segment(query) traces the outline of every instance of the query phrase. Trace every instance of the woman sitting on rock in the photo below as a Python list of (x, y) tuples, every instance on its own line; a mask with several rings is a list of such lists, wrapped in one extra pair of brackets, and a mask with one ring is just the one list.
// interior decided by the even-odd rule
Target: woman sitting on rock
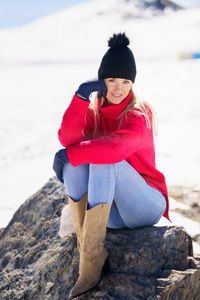
[[(129, 47), (129, 40), (124, 33), (113, 35), (108, 42), (109, 48), (103, 57), (98, 72), (98, 80), (83, 83), (76, 92), (63, 117), (61, 126), (58, 132), (58, 136), (61, 143), (65, 148), (56, 153), (53, 167), (59, 180), (65, 185), (73, 221), (77, 237), (78, 248), (80, 253), (79, 278), (71, 292), (72, 297), (82, 294), (98, 284), (100, 280), (103, 267), (107, 264), (108, 254), (104, 246), (106, 227), (117, 229), (126, 227), (133, 228), (155, 225), (163, 215), (168, 219), (168, 201), (167, 190), (164, 175), (157, 170), (155, 163), (155, 152), (153, 138), (153, 111), (147, 103), (137, 103), (132, 87), (136, 76), (136, 66), (133, 54)], [(98, 92), (94, 103), (90, 102), (90, 96), (92, 92)]]

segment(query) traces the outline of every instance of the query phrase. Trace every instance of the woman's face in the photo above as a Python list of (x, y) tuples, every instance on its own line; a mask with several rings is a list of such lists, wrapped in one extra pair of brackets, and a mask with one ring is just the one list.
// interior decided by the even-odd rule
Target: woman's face
[(105, 78), (104, 81), (107, 88), (107, 93), (106, 97), (108, 101), (108, 103), (114, 104), (118, 104), (122, 102), (127, 96), (132, 86), (132, 81), (130, 80), (125, 79), (121, 78)]

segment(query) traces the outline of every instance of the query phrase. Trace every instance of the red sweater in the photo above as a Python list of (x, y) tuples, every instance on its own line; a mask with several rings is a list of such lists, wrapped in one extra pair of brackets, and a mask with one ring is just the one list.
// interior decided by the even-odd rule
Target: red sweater
[[(149, 185), (155, 188), (163, 194), (166, 199), (167, 207), (164, 216), (169, 220), (169, 205), (168, 194), (164, 175), (157, 170), (155, 162), (155, 150), (154, 146), (152, 125), (148, 129), (144, 116), (139, 115), (137, 110), (128, 113), (128, 119), (124, 118), (119, 130), (118, 128), (119, 120), (118, 118), (126, 106), (129, 102), (131, 97), (131, 92), (120, 104), (118, 104), (100, 106), (100, 99), (98, 105), (100, 112), (100, 124), (94, 138), (94, 115), (91, 109), (88, 108), (90, 102), (82, 100), (75, 95), (65, 113), (62, 120), (61, 126), (58, 132), (58, 137), (62, 145), (67, 148), (67, 152), (70, 163), (74, 166), (86, 163), (99, 164), (111, 164), (126, 160), (146, 181)], [(151, 113), (149, 110), (150, 122), (152, 123)]]

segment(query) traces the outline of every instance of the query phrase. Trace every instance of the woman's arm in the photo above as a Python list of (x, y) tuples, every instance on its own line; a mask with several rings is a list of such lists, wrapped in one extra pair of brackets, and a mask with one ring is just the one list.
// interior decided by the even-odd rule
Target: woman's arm
[(99, 138), (94, 139), (80, 142), (67, 148), (67, 152), (70, 163), (74, 166), (77, 166), (84, 163), (103, 164), (110, 164), (119, 162), (125, 159), (138, 150), (142, 147), (145, 134), (147, 130), (144, 118), (139, 117), (131, 120), (122, 128), (114, 132), (109, 136), (103, 136)]
[(58, 136), (59, 140), (64, 147), (67, 147), (71, 145), (79, 143), (83, 140), (82, 133), (85, 123), (85, 118), (88, 107), (90, 103), (89, 101), (85, 101), (77, 96), (75, 94), (69, 106), (65, 112), (62, 121), (61, 126), (58, 132)]
[(81, 84), (76, 92), (76, 94), (73, 98), (70, 105), (66, 111), (63, 117), (62, 121), (61, 126), (58, 132), (58, 136), (59, 140), (64, 147), (78, 143), (84, 139), (82, 131), (84, 127), (85, 123), (85, 116), (90, 102), (89, 99), (91, 93), (98, 90), (98, 96), (100, 97), (106, 95), (107, 91), (103, 78), (98, 80), (85, 82)]

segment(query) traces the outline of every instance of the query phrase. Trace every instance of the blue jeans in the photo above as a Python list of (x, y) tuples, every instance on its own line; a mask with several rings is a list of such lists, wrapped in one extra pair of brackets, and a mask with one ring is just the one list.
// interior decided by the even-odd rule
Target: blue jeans
[(164, 196), (159, 191), (147, 184), (147, 183), (143, 178), (130, 164), (125, 161), (113, 164), (84, 164), (74, 167), (69, 163), (64, 165), (63, 172), (64, 183), (67, 193), (73, 201), (79, 201), (88, 191), (88, 209), (89, 209), (101, 203), (107, 203), (111, 205), (111, 209), (107, 227), (112, 228), (124, 228), (122, 227), (134, 228), (146, 226), (151, 226), (157, 223), (165, 212), (166, 206), (166, 201)]

